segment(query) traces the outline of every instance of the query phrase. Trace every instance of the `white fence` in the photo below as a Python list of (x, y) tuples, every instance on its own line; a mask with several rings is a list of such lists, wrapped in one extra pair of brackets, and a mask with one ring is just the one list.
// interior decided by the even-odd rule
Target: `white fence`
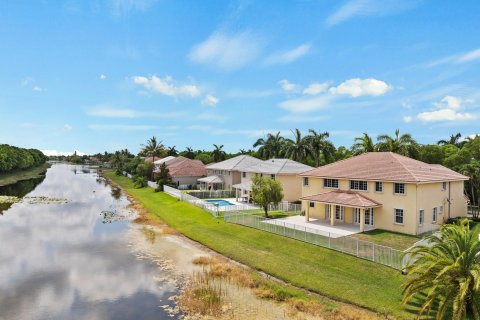
[(224, 219), (226, 222), (238, 224), (283, 236), (306, 242), (348, 254), (394, 268), (400, 271), (403, 267), (402, 251), (389, 247), (347, 236), (343, 236), (319, 231), (314, 229), (286, 223), (270, 223), (271, 220), (266, 218), (249, 214), (237, 212), (229, 212), (224, 214)]
[(204, 190), (193, 190), (191, 191), (187, 191), (187, 193), (198, 198), (203, 199), (210, 199), (229, 198), (234, 198), (236, 195), (234, 190)]
[(154, 189), (158, 188), (158, 184), (154, 182), (150, 181), (147, 182), (147, 183), (149, 187), (154, 188)]
[(182, 194), (178, 189), (170, 187), (166, 185), (164, 185), (163, 188), (165, 193), (166, 193), (172, 196), (180, 199)]

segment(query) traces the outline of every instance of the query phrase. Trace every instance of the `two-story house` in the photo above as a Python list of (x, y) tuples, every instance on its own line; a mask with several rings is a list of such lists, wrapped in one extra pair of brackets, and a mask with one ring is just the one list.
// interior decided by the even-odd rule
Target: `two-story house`
[(237, 190), (236, 198), (242, 198), (249, 203), (251, 196), (252, 177), (256, 175), (263, 177), (268, 177), (279, 181), (282, 185), (284, 196), (283, 200), (291, 202), (300, 200), (302, 192), (300, 172), (301, 173), (314, 168), (289, 159), (269, 159), (243, 169), (241, 176), (241, 183), (233, 185), (233, 188)]
[(263, 162), (262, 160), (246, 155), (241, 155), (216, 163), (211, 164), (206, 167), (207, 171), (207, 176), (198, 180), (198, 185), (201, 190), (232, 190), (232, 186), (241, 182), (241, 172), (248, 167)]
[(390, 152), (372, 152), (343, 160), (302, 173), (302, 209), (308, 222), (310, 218), (325, 219), (333, 226), (337, 223), (358, 224), (361, 232), (368, 228), (375, 228), (408, 234), (418, 234), (429, 231), (437, 225), (442, 223), (451, 217), (467, 216), (467, 200), (464, 194), (464, 181), (469, 178), (441, 165), (432, 165)]

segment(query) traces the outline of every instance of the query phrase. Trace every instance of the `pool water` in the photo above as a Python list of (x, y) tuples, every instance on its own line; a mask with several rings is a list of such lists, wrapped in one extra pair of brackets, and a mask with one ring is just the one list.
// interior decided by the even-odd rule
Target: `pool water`
[(213, 204), (214, 204), (218, 206), (227, 206), (234, 205), (234, 204), (228, 201), (224, 200), (207, 200), (205, 201)]

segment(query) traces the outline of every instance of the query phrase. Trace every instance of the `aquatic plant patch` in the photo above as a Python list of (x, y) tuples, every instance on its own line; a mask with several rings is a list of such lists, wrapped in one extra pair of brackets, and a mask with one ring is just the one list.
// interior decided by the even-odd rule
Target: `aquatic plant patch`
[(70, 202), (70, 200), (63, 198), (55, 198), (43, 196), (27, 196), (23, 198), (22, 197), (22, 202), (26, 202), (29, 204), (62, 204)]
[(0, 196), (0, 204), (11, 204), (19, 202), (21, 200), (17, 197), (13, 196)]

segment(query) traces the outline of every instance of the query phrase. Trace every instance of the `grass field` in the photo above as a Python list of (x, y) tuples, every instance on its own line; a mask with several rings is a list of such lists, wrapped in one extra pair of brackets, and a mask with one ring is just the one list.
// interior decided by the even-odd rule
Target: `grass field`
[(106, 171), (106, 176), (119, 185), (126, 191), (140, 201), (150, 213), (159, 217), (168, 224), (188, 237), (201, 243), (228, 257), (281, 279), (293, 285), (313, 291), (337, 300), (354, 304), (385, 314), (392, 315), (399, 318), (412, 318), (401, 307), (401, 291), (402, 277), (399, 272), (387, 267), (317, 246), (238, 225), (225, 223), (222, 219), (215, 219), (207, 212), (163, 193), (155, 193), (152, 188), (134, 189), (131, 180), (125, 177), (115, 175), (113, 171)]
[(412, 246), (416, 242), (420, 240), (421, 238), (412, 235), (408, 235), (382, 230), (377, 229), (365, 232), (353, 235), (351, 236), (361, 240), (368, 241), (381, 245), (391, 247), (402, 251)]
[(43, 174), (47, 169), (50, 165), (50, 164), (45, 163), (45, 164), (32, 168), (25, 170), (17, 171), (9, 173), (4, 174), (0, 174), (0, 186), (10, 185), (19, 181), (31, 179), (36, 178)]

